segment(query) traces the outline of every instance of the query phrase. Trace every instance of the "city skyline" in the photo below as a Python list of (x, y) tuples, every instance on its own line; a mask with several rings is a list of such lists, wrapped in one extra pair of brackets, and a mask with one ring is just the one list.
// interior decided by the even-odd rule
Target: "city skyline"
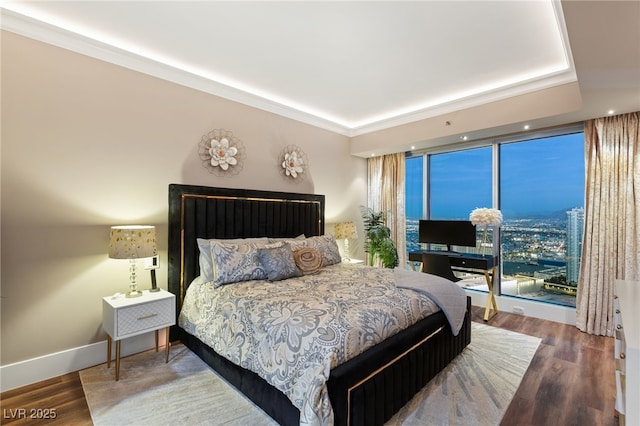
[(575, 208), (567, 212), (567, 245), (566, 249), (567, 267), (567, 283), (577, 283), (579, 277), (580, 263), (582, 252), (584, 229), (584, 208)]

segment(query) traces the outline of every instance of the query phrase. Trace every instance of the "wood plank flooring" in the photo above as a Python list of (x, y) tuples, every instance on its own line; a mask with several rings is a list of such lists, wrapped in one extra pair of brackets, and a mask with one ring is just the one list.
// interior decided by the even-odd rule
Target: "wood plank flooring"
[[(542, 341), (522, 382), (505, 414), (501, 424), (506, 426), (517, 425), (600, 425), (605, 426), (618, 424), (614, 409), (615, 397), (615, 382), (613, 352), (614, 339), (583, 334), (573, 326), (502, 312), (498, 312), (487, 324), (494, 326), (539, 337)], [(78, 373), (74, 372), (38, 383), (4, 392), (0, 396), (2, 411), (1, 424), (24, 425), (91, 425), (92, 422)], [(484, 308), (473, 307), (472, 320), (483, 324)], [(55, 419), (31, 418), (45, 415), (47, 410), (55, 410)]]
[(0, 420), (0, 424), (25, 425), (72, 425), (76, 426), (93, 425), (78, 372), (74, 372), (65, 375), (16, 389), (4, 392), (0, 396), (0, 404), (2, 408), (2, 416)]
[[(502, 421), (502, 425), (577, 425), (584, 426), (591, 425), (606, 426), (619, 424), (615, 413), (615, 400), (616, 394), (614, 352), (614, 339), (600, 336), (595, 336), (580, 332), (576, 327), (554, 322), (504, 312), (500, 312), (488, 322), (489, 325), (539, 337), (542, 341)], [(481, 323), (484, 309), (474, 307), (472, 319)]]

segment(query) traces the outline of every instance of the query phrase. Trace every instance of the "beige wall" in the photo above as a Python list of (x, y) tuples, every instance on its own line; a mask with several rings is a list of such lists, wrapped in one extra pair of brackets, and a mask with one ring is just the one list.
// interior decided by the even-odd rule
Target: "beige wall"
[[(1, 362), (2, 366), (107, 339), (101, 327), (101, 297), (127, 288), (128, 262), (107, 259), (106, 250), (110, 224), (151, 224), (158, 227), (161, 262), (158, 281), (166, 289), (167, 209), (167, 184), (174, 183), (326, 194), (328, 223), (359, 219), (359, 206), (366, 203), (366, 160), (349, 155), (349, 138), (301, 123), (6, 32), (2, 32), (1, 275)], [(201, 136), (216, 128), (231, 130), (245, 145), (247, 156), (242, 172), (234, 177), (217, 177), (203, 168), (197, 153)], [(298, 184), (281, 178), (278, 168), (278, 154), (288, 144), (298, 145), (306, 154), (311, 164), (306, 179)], [(149, 287), (148, 272), (140, 271), (142, 287)]]

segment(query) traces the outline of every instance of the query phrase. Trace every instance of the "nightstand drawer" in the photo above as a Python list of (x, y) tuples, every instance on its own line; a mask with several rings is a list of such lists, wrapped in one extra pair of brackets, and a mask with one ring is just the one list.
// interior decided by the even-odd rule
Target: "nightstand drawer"
[(164, 299), (151, 302), (122, 308), (117, 311), (117, 327), (116, 334), (117, 338), (122, 338), (128, 335), (142, 332), (146, 330), (154, 330), (160, 327), (174, 324), (172, 304), (174, 300), (170, 299)]

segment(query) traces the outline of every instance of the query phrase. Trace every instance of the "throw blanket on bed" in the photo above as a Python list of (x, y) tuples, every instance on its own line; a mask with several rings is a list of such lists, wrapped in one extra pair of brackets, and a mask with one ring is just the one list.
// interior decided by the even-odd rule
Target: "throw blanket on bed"
[[(326, 385), (332, 368), (354, 357), (378, 343), (437, 311), (437, 304), (424, 294), (396, 286), (396, 275), (393, 270), (387, 269), (338, 264), (322, 268), (318, 273), (276, 282), (260, 281), (247, 281), (215, 288), (212, 282), (204, 283), (197, 279), (189, 286), (179, 318), (179, 325), (234, 363), (254, 372), (285, 394), (300, 411), (300, 423), (312, 425), (333, 425), (333, 415)], [(406, 272), (427, 280), (438, 278), (424, 273)], [(466, 304), (466, 298), (462, 291), (462, 303)]]
[(396, 283), (398, 287), (410, 289), (417, 291), (428, 296), (441, 308), (447, 319), (450, 325), (453, 335), (457, 336), (464, 323), (464, 318), (467, 306), (466, 299), (466, 293), (462, 288), (454, 284), (450, 280), (437, 276), (430, 275), (428, 280), (422, 274), (403, 269), (395, 269), (395, 273)]

